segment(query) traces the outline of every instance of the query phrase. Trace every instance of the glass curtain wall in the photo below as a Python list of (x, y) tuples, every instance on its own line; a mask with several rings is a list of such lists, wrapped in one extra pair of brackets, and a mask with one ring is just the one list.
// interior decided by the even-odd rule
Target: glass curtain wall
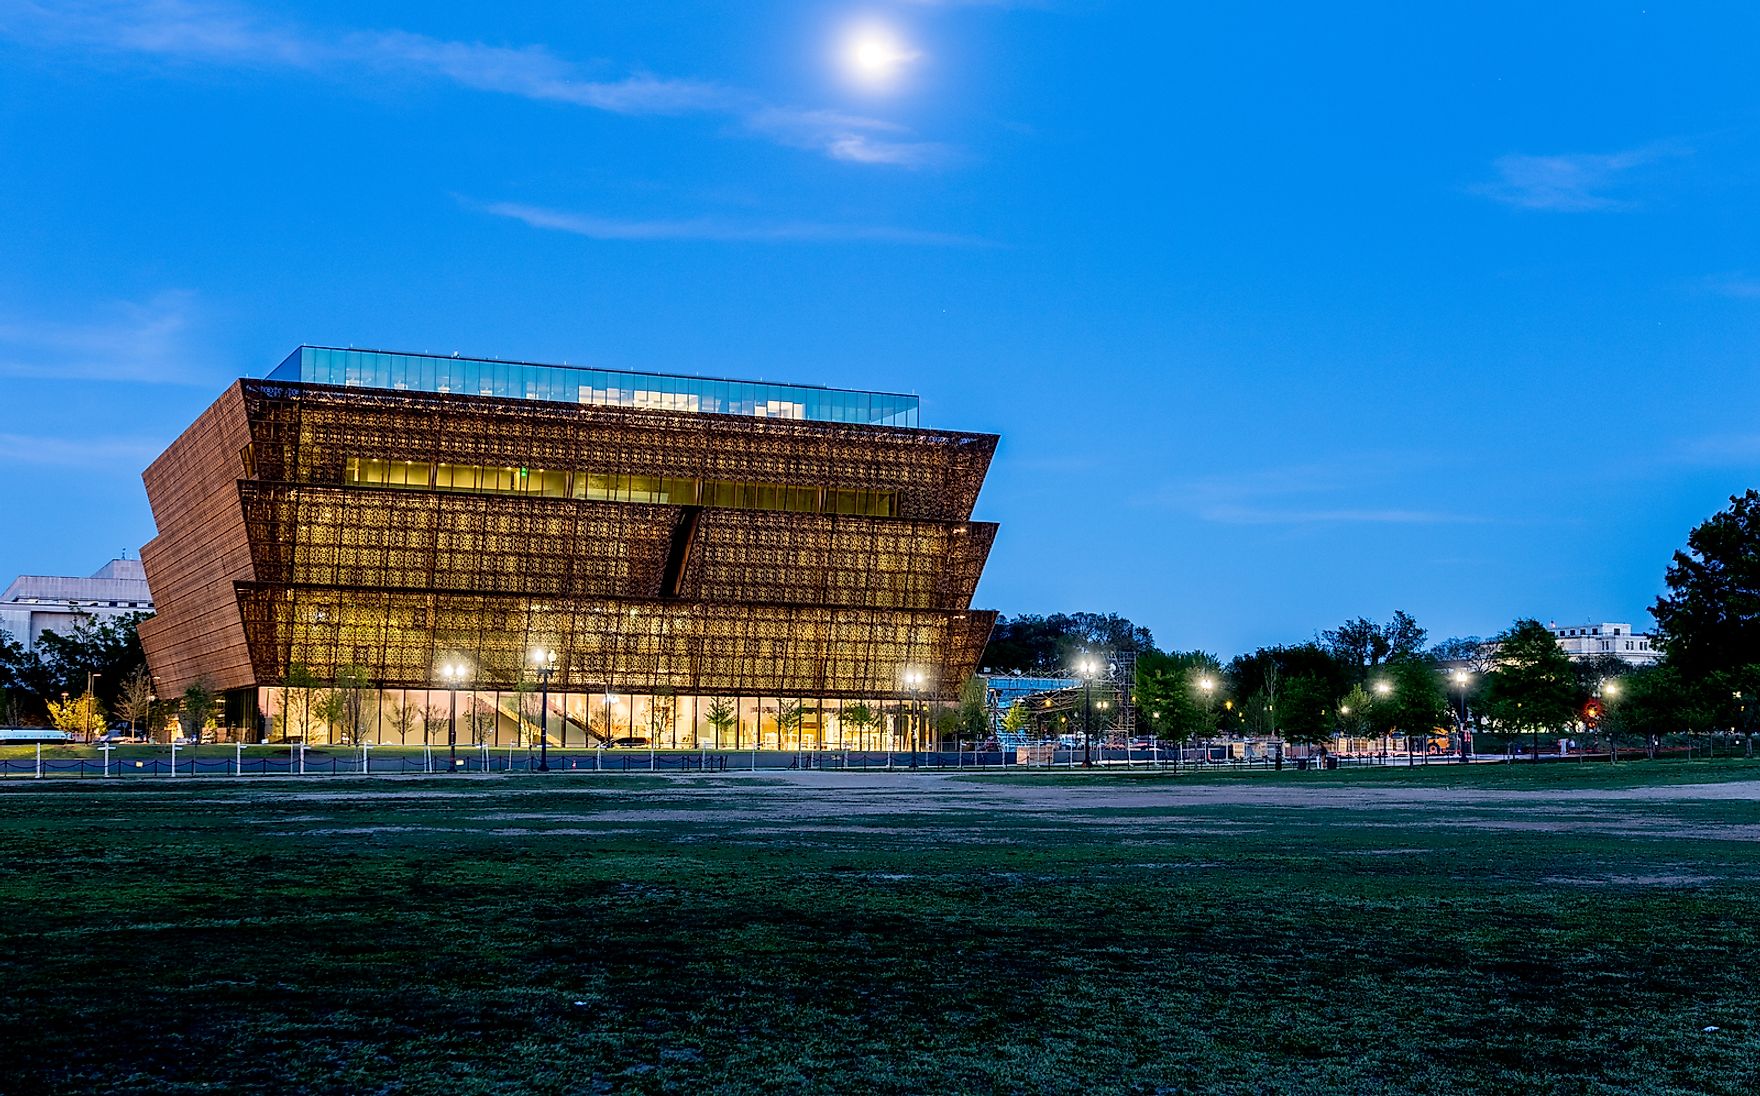
[(914, 427), (918, 425), (919, 397), (901, 394), (587, 368), (583, 367), (302, 346), (268, 374), (271, 379), (312, 383), (518, 398), (592, 405)]
[[(305, 740), (309, 745), (445, 746), (454, 724), (459, 747), (536, 747), (543, 729), (551, 748), (713, 749), (906, 751), (911, 747), (910, 728), (921, 723), (929, 706), (893, 700), (842, 700), (807, 697), (721, 697), (667, 694), (550, 691), (546, 709), (539, 689), (503, 690), (460, 688), (455, 695), (448, 689), (367, 689), (361, 705), (330, 704), (330, 688), (290, 689), (278, 686), (258, 688), (269, 743)], [(360, 727), (352, 729), (336, 719), (340, 711), (359, 711)], [(919, 744), (930, 744), (919, 728)]]

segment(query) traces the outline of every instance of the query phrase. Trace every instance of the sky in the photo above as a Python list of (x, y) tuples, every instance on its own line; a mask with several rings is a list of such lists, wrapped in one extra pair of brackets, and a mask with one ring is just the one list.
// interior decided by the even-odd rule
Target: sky
[(0, 4), (0, 583), (17, 573), (84, 574), (154, 534), (139, 471), (238, 375), (262, 375), (302, 341), (920, 392), (925, 425), (1002, 435), (976, 516), (1003, 525), (975, 604), (1005, 612), (1115, 611), (1151, 628), (1162, 647), (1222, 652), (1303, 640), (1350, 617), (1409, 611), (1436, 637), (1493, 633), (1518, 618), (1645, 623), (1668, 561), (1691, 527), (1756, 482), (1760, 395), (1760, 101), (1751, 63), (1760, 7), (1739, 3), (1129, 3), (1104, 0), (486, 4), (174, 0)]

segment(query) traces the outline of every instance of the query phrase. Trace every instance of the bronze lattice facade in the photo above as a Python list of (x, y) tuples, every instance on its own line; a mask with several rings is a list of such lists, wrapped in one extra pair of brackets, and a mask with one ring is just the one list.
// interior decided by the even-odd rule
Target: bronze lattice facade
[[(440, 665), (467, 664), (473, 694), (529, 690), (531, 650), (556, 651), (552, 691), (604, 699), (604, 729), (582, 715), (581, 735), (606, 738), (617, 725), (643, 737), (633, 700), (619, 725), (611, 702), (641, 695), (652, 726), (658, 710), (683, 726), (676, 697), (757, 698), (755, 732), (766, 708), (834, 701), (881, 704), (910, 696), (906, 675), (920, 675), (919, 696), (951, 698), (976, 667), (995, 615), (969, 606), (997, 527), (970, 518), (997, 439), (990, 435), (889, 426), (248, 379), (234, 384), (144, 474), (159, 533), (142, 555), (160, 611), (141, 631), (161, 692), (176, 692), (200, 678), (219, 690), (271, 693), (298, 666), (320, 682), (364, 678), (388, 695), (442, 688)], [(507, 738), (496, 722), (523, 716), (495, 700), (490, 738)], [(556, 707), (566, 735), (566, 698)]]

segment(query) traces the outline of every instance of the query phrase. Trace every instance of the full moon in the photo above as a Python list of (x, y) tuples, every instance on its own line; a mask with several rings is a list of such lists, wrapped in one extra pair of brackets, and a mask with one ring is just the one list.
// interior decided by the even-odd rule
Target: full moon
[(859, 82), (872, 87), (883, 87), (892, 83), (904, 67), (922, 56), (920, 52), (911, 48), (887, 28), (871, 25), (857, 28), (847, 36), (843, 53), (844, 65), (849, 74)]

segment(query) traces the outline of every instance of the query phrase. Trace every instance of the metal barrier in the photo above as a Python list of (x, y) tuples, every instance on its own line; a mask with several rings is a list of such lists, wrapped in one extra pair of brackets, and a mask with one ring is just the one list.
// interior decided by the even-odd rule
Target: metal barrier
[[(708, 773), (807, 770), (875, 772), (943, 771), (1076, 771), (1091, 767), (1110, 771), (1153, 770), (1193, 773), (1286, 769), (1320, 771), (1322, 758), (1270, 758), (1208, 758), (1174, 750), (1075, 749), (1039, 746), (1026, 750), (899, 751), (742, 749), (738, 750), (549, 749), (546, 765), (549, 773)], [(31, 757), (0, 757), (0, 779), (41, 778), (215, 777), (445, 774), (448, 770), (465, 773), (538, 774), (541, 755), (527, 748), (465, 746), (452, 755), (443, 747), (311, 747), (233, 744), (230, 756), (214, 756), (212, 745), (193, 758), (186, 749), (124, 747), (105, 757), (57, 756), (67, 747), (50, 747)], [(1386, 758), (1327, 755), (1324, 768), (1390, 764)]]

